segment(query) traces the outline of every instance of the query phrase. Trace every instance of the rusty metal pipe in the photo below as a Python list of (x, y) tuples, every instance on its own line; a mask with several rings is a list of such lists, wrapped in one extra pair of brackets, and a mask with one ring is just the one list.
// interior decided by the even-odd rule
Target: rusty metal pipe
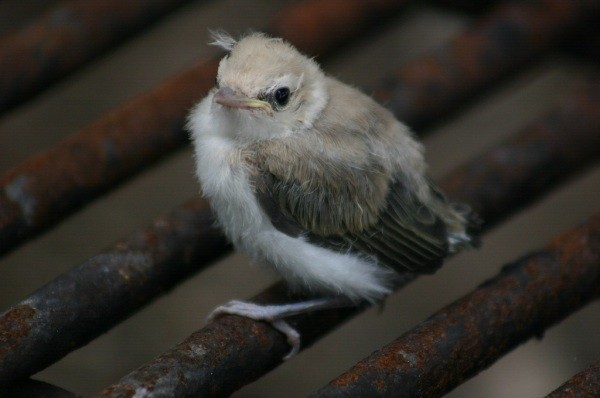
[(592, 398), (600, 396), (600, 361), (597, 361), (584, 370), (578, 373), (546, 397), (549, 398), (569, 398), (573, 397), (582, 398)]
[(198, 198), (187, 203), (166, 216), (158, 219), (150, 227), (111, 247), (45, 285), (27, 298), (0, 315), (0, 385), (6, 385), (11, 382), (31, 375), (60, 359), (74, 349), (84, 345), (130, 315), (153, 299), (169, 290), (176, 284), (229, 252), (231, 248), (215, 225), (207, 202)]
[(68, 74), (116, 44), (163, 17), (189, 0), (106, 0), (101, 2), (86, 0), (72, 0), (63, 2), (28, 25), (5, 36), (0, 39), (0, 113), (13, 106), (27, 99), (50, 84)]
[(149, 164), (188, 142), (187, 135), (182, 129), (185, 111), (205, 92), (213, 85), (217, 67), (217, 60), (204, 63), (189, 71), (179, 75), (148, 93), (140, 96), (63, 140), (57, 145), (35, 155), (23, 163), (13, 168), (0, 178), (0, 254), (4, 253), (56, 223), (106, 191), (125, 178), (141, 170)]
[(466, 100), (534, 59), (543, 52), (556, 45), (564, 35), (578, 23), (592, 19), (600, 10), (600, 2), (596, 0), (565, 1), (561, 0), (527, 1), (507, 2), (498, 6), (488, 15), (475, 21), (473, 26), (461, 32), (444, 45), (427, 55), (400, 67), (375, 91), (376, 100), (386, 104), (401, 120), (418, 129), (434, 121), (439, 121), (439, 117), (464, 104)]
[[(280, 333), (265, 323), (252, 321), (243, 317), (223, 316), (191, 335), (178, 345), (124, 377), (117, 383), (103, 390), (98, 396), (105, 397), (147, 397), (158, 395), (185, 397), (201, 396), (206, 397), (221, 397), (228, 396), (241, 387), (255, 380), (280, 364), (283, 356), (289, 351), (289, 347)], [(290, 323), (302, 333), (303, 344), (309, 345), (325, 332), (332, 329), (357, 312), (356, 308), (344, 308), (333, 312), (319, 312), (293, 318)], [(302, 298), (303, 297), (290, 295), (284, 283), (279, 282), (251, 299), (255, 303), (279, 303)], [(146, 394), (135, 395), (140, 391), (146, 391)]]
[(276, 37), (281, 37), (290, 42), (302, 52), (319, 57), (332, 53), (357, 36), (357, 33), (364, 32), (369, 28), (380, 25), (386, 20), (396, 15), (410, 0), (305, 0), (291, 5), (277, 13), (266, 28), (267, 32)]
[[(187, 134), (183, 129), (186, 115), (193, 103), (201, 99), (214, 84), (218, 63), (216, 59), (201, 63), (170, 79), (149, 92), (139, 96), (68, 137), (53, 147), (34, 156), (13, 168), (0, 178), (0, 255), (42, 232), (151, 163), (188, 142)], [(319, 1), (311, 0), (301, 2), (283, 10), (274, 19), (270, 31), (275, 35), (290, 39), (306, 52), (330, 52), (381, 19), (395, 14), (403, 4), (404, 0), (335, 0)]]
[[(491, 217), (485, 228), (493, 226), (518, 209), (523, 201), (531, 201), (597, 158), (600, 151), (600, 116), (597, 111), (600, 99), (600, 84), (595, 80), (540, 121), (511, 140), (461, 168), (442, 181), (448, 195), (453, 198), (459, 196), (483, 214)], [(224, 316), (191, 335), (182, 343), (124, 377), (116, 384), (103, 391), (102, 397), (131, 397), (137, 388), (184, 396), (225, 396), (263, 375), (281, 363), (281, 359), (289, 349), (283, 335), (264, 323), (233, 316)], [(361, 310), (356, 308), (346, 308), (292, 317), (289, 322), (302, 333), (304, 348)], [(277, 284), (251, 300), (255, 302), (273, 303), (293, 300), (282, 284)], [(561, 165), (560, 173), (549, 169), (545, 183), (537, 186), (535, 181), (540, 178), (540, 170), (546, 170), (549, 159)], [(517, 195), (515, 190), (532, 183), (537, 189), (526, 189), (527, 195)], [(469, 181), (469, 173), (477, 173), (478, 180)], [(407, 273), (404, 283), (409, 282), (415, 277)], [(521, 159), (532, 159), (526, 162)]]
[(528, 339), (542, 334), (544, 330), (563, 319), (600, 295), (600, 212), (585, 224), (563, 234), (542, 250), (531, 254), (504, 267), (496, 277), (480, 285), (476, 290), (443, 309), (396, 340), (361, 361), (311, 396), (317, 398), (347, 396), (441, 396), (487, 367), (500, 357)]
[(450, 174), (440, 182), (440, 187), (454, 199), (470, 203), (475, 211), (481, 216), (486, 224), (497, 224), (507, 213), (516, 211), (539, 197), (540, 193), (549, 191), (557, 180), (562, 180), (575, 171), (570, 167), (579, 168), (600, 158), (600, 90), (600, 79), (590, 78), (579, 90), (576, 94), (566, 99), (543, 118), (512, 139), (479, 155)]

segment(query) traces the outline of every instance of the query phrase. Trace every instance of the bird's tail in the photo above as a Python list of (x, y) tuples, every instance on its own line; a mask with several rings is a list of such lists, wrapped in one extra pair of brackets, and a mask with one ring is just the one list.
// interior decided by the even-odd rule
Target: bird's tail
[(481, 244), (479, 236), (483, 222), (481, 218), (472, 210), (470, 206), (464, 203), (459, 203), (449, 202), (443, 193), (430, 181), (430, 188), (433, 195), (437, 200), (439, 206), (435, 206), (438, 214), (445, 222), (447, 230), (447, 236), (450, 252), (455, 252), (467, 248), (477, 248)]
[(465, 248), (476, 248), (480, 246), (481, 242), (479, 237), (483, 221), (468, 205), (461, 203), (449, 203), (449, 211), (452, 219), (447, 221), (449, 250), (452, 252)]

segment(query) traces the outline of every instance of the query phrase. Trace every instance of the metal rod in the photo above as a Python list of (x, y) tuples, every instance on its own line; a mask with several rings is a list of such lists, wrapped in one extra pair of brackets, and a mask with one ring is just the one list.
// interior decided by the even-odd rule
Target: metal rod
[(509, 212), (515, 212), (538, 198), (540, 193), (549, 191), (557, 179), (562, 179), (579, 168), (600, 158), (600, 99), (600, 79), (590, 78), (575, 95), (569, 97), (539, 121), (514, 138), (481, 154), (449, 175), (440, 182), (440, 188), (455, 200), (468, 202), (487, 224), (495, 224)]
[[(201, 63), (172, 78), (145, 94), (139, 96), (71, 135), (53, 147), (34, 156), (13, 168), (0, 178), (0, 256), (44, 231), (135, 173), (174, 150), (188, 143), (188, 137), (183, 128), (187, 112), (214, 84), (218, 63), (217, 59)], [(271, 31), (274, 35), (284, 37), (294, 34), (291, 39), (306, 51), (332, 52), (344, 41), (351, 39), (383, 17), (393, 15), (405, 1), (398, 0), (361, 0), (341, 1), (337, 0), (317, 1), (311, 0), (292, 5), (274, 17)], [(326, 37), (333, 19), (336, 27), (329, 39), (323, 38), (324, 31)]]
[(399, 338), (361, 361), (311, 396), (317, 398), (347, 396), (441, 396), (487, 367), (500, 357), (528, 339), (539, 336), (549, 327), (563, 319), (600, 295), (600, 212), (585, 224), (563, 234), (542, 250), (531, 254), (504, 267), (496, 277), (484, 283), (471, 293), (439, 311), (431, 317)]
[[(126, 104), (47, 150), (16, 166), (0, 178), (0, 255), (41, 233), (136, 172), (187, 142), (187, 135), (182, 128), (188, 108), (213, 86), (218, 61), (214, 60), (196, 66), (164, 83), (156, 89)], [(598, 5), (597, 1), (583, 1), (561, 2), (564, 12), (556, 13), (556, 0), (533, 1), (536, 6), (519, 2), (509, 9), (519, 18), (512, 22), (504, 12), (495, 12), (478, 28), (467, 30), (440, 52), (451, 54), (457, 44), (475, 43), (468, 47), (481, 57), (487, 54), (494, 60), (500, 53), (503, 59), (518, 59), (523, 63), (549, 47), (550, 43), (573, 27)], [(414, 126), (420, 120), (433, 121), (455, 104), (474, 95), (488, 83), (516, 68), (516, 62), (498, 62), (496, 67), (483, 69), (490, 76), (477, 72), (475, 85), (473, 78), (461, 73), (452, 74), (448, 71), (466, 71), (463, 58), (445, 60), (443, 72), (430, 66), (436, 58), (428, 55), (404, 69), (412, 73), (399, 73), (377, 93), (378, 99), (389, 103), (403, 120)], [(331, 52), (383, 18), (395, 14), (406, 1), (400, 0), (330, 0), (326, 1), (310, 0), (290, 6), (275, 16), (268, 30), (271, 34), (285, 38), (309, 54), (323, 54)], [(522, 52), (519, 40), (507, 46), (507, 40), (481, 41), (496, 31), (487, 28), (495, 25), (502, 34), (502, 27), (516, 25), (530, 32), (530, 26), (540, 27), (533, 36), (532, 53)], [(398, 93), (407, 92), (406, 99)], [(547, 12), (534, 12), (548, 8)], [(457, 88), (470, 87), (465, 91)]]
[[(441, 182), (450, 198), (459, 196), (483, 214), (493, 216), (483, 227), (489, 228), (517, 210), (524, 201), (531, 201), (597, 158), (600, 148), (600, 140), (597, 133), (600, 128), (600, 117), (597, 111), (600, 98), (600, 85), (595, 80), (544, 118), (505, 144), (488, 152), (485, 156), (472, 161)], [(182, 343), (126, 376), (101, 394), (105, 397), (131, 397), (136, 390), (159, 391), (182, 396), (223, 396), (260, 377), (281, 363), (281, 359), (289, 350), (284, 336), (264, 323), (233, 316), (223, 316), (192, 335)], [(360, 312), (360, 308), (346, 308), (296, 316), (289, 322), (301, 333), (304, 348), (352, 316)], [(549, 172), (548, 180), (536, 190), (527, 191), (529, 195), (516, 195), (515, 189), (540, 178), (540, 172), (548, 167), (549, 158), (561, 165), (561, 172)], [(251, 300), (255, 302), (275, 303), (293, 300), (283, 285), (277, 284)], [(466, 177), (476, 171), (479, 179), (473, 183)], [(405, 284), (413, 279), (414, 275), (406, 275)], [(491, 186), (496, 194), (491, 196), (487, 192)], [(549, 156), (537, 156), (538, 151), (546, 152)], [(509, 167), (511, 158), (515, 160), (514, 169)], [(531, 162), (522, 162), (521, 158), (530, 158)]]
[(13, 106), (27, 99), (47, 86), (83, 65), (111, 47), (159, 19), (189, 0), (106, 0), (101, 2), (86, 0), (72, 0), (63, 2), (28, 25), (1, 38), (0, 43), (0, 63), (2, 71), (0, 75), (0, 113)]
[(63, 140), (57, 145), (37, 154), (0, 177), (0, 254), (4, 253), (53, 225), (109, 189), (119, 182), (141, 170), (149, 164), (188, 142), (187, 134), (182, 131), (185, 109), (189, 109), (200, 93), (205, 92), (213, 85), (217, 67), (217, 60), (200, 65), (185, 73), (179, 75), (148, 93), (140, 96)]
[(600, 396), (600, 361), (597, 361), (584, 370), (575, 375), (546, 397), (548, 398), (592, 398)]
[(215, 223), (207, 202), (198, 198), (187, 203), (168, 215), (157, 219), (150, 227), (137, 233), (129, 239), (121, 241), (42, 287), (27, 298), (0, 315), (0, 386), (33, 374), (58, 360), (74, 349), (84, 345), (130, 315), (153, 299), (166, 292), (178, 283), (230, 251), (230, 247)]
[(272, 19), (266, 30), (273, 36), (283, 38), (291, 43), (302, 52), (320, 57), (336, 51), (340, 46), (350, 42), (350, 39), (356, 37), (358, 32), (363, 32), (374, 26), (381, 25), (384, 21), (393, 17), (410, 1), (408, 0), (305, 0), (293, 4), (277, 13)]
[(375, 91), (375, 97), (390, 108), (401, 120), (418, 129), (464, 104), (466, 100), (536, 58), (543, 52), (556, 45), (560, 38), (577, 24), (598, 13), (600, 4), (597, 0), (581, 0), (568, 2), (560, 0), (528, 1), (507, 2), (499, 6), (486, 16), (477, 20), (472, 27), (461, 32), (443, 46), (427, 55), (400, 67)]

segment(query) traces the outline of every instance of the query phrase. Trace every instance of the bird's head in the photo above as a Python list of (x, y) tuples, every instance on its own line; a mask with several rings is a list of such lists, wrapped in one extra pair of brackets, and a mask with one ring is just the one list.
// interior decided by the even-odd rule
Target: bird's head
[(228, 54), (220, 61), (215, 88), (213, 92), (213, 112), (233, 123), (234, 134), (242, 140), (256, 140), (272, 138), (292, 133), (311, 126), (325, 106), (328, 100), (325, 77), (316, 62), (302, 54), (287, 42), (258, 33), (250, 34), (237, 41), (231, 37), (222, 33), (213, 34), (214, 44), (227, 50)]

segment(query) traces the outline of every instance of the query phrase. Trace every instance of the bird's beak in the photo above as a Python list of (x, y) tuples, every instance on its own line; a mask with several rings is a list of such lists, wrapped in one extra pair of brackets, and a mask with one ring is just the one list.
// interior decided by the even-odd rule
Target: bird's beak
[(250, 98), (244, 95), (239, 94), (229, 87), (223, 87), (216, 92), (213, 97), (213, 101), (221, 105), (233, 108), (252, 110), (256, 109), (265, 111), (267, 114), (272, 115), (273, 111), (272, 107), (268, 102), (253, 98)]

